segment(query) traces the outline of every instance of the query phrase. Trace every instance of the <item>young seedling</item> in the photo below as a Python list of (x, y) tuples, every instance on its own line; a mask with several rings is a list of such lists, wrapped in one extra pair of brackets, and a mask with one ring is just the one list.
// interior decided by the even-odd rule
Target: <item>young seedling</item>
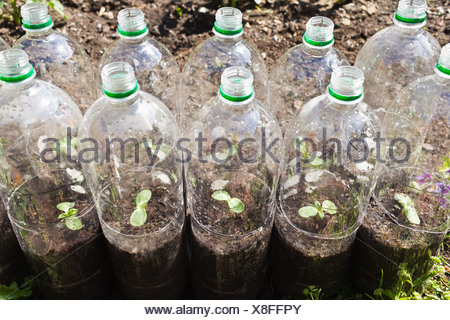
[(329, 200), (325, 200), (321, 205), (319, 201), (315, 201), (315, 202), (313, 206), (307, 206), (299, 209), (298, 212), (301, 217), (307, 218), (312, 217), (318, 215), (323, 220), (325, 216), (325, 212), (330, 213), (328, 214), (333, 215), (337, 213), (337, 208), (335, 204), (331, 201)]
[(139, 192), (137, 196), (136, 197), (136, 206), (130, 218), (130, 221), (131, 225), (138, 227), (143, 225), (146, 222), (147, 218), (146, 207), (151, 198), (152, 194), (153, 193), (149, 190), (144, 190), (140, 192)]
[(222, 190), (218, 191), (217, 191), (212, 194), (212, 198), (219, 201), (227, 201), (229, 207), (233, 212), (238, 214), (244, 211), (245, 210), (245, 206), (243, 202), (240, 199), (236, 198), (231, 198), (231, 196), (226, 191)]
[(414, 202), (413, 201), (408, 195), (400, 193), (396, 193), (398, 194), (395, 194), (394, 198), (403, 208), (403, 210), (402, 210), (405, 214), (407, 218), (411, 223), (419, 225), (420, 223), (420, 219), (415, 208)]
[(64, 202), (57, 205), (57, 209), (58, 209), (64, 212), (58, 216), (59, 219), (64, 220), (65, 220), (65, 224), (68, 229), (73, 230), (78, 230), (82, 228), (83, 226), (82, 222), (79, 219), (76, 215), (78, 213), (78, 209), (74, 208), (75, 203), (71, 202)]
[[(294, 139), (294, 148), (297, 150), (303, 155), (304, 159), (309, 161), (313, 156), (308, 152), (307, 148), (306, 143), (302, 138), (298, 137), (299, 138)], [(312, 166), (316, 167), (320, 166), (324, 164), (324, 162), (321, 158), (317, 156), (317, 152), (316, 155), (313, 160), (309, 162)]]

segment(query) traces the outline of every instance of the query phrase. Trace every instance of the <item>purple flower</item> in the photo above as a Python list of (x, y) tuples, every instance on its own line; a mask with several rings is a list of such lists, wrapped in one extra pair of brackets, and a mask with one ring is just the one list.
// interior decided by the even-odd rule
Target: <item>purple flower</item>
[(433, 181), (433, 180), (429, 174), (424, 174), (426, 175), (420, 176), (415, 177), (416, 181), (420, 184), (427, 183), (431, 181)]
[(442, 182), (437, 182), (436, 184), (433, 192), (437, 193), (446, 194), (450, 192), (450, 186), (449, 186)]

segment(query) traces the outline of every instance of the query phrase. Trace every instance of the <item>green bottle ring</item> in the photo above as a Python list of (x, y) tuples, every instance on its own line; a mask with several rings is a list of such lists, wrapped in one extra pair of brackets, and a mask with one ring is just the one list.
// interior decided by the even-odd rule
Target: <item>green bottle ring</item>
[(214, 26), (214, 30), (221, 34), (225, 35), (229, 35), (230, 36), (239, 34), (243, 32), (243, 27), (237, 30), (225, 30), (218, 27), (217, 26), (215, 21)]
[(304, 34), (303, 40), (307, 43), (313, 46), (320, 47), (328, 46), (334, 42), (334, 36), (331, 40), (327, 41), (316, 41), (312, 40), (305, 35)]
[(363, 93), (357, 96), (346, 96), (340, 95), (336, 93), (332, 90), (330, 86), (329, 85), (328, 90), (329, 94), (333, 97), (339, 100), (348, 102), (355, 101), (361, 98), (363, 94)]
[(121, 99), (126, 98), (132, 95), (137, 92), (139, 87), (138, 84), (137, 79), (136, 82), (136, 86), (131, 90), (126, 92), (120, 93), (116, 93), (110, 92), (104, 89), (103, 84), (102, 87), (103, 91), (105, 95), (111, 98), (116, 99)]
[[(231, 101), (232, 102), (242, 102), (247, 100), (250, 99), (253, 95), (254, 93), (252, 89), (252, 93), (246, 96), (240, 97), (238, 97), (230, 96), (226, 94), (222, 91), (222, 88), (221, 85), (219, 91), (221, 96), (227, 100)], [(252, 87), (253, 89), (253, 86)]]
[(118, 33), (126, 37), (136, 37), (145, 34), (148, 30), (147, 26), (145, 26), (145, 28), (141, 30), (137, 31), (130, 31), (130, 32), (122, 30), (119, 26), (118, 28)]
[(26, 74), (19, 76), (9, 76), (11, 77), (5, 76), (0, 76), (0, 81), (2, 81), (6, 83), (16, 83), (21, 82), (30, 78), (35, 75), (35, 71), (30, 63), (31, 69), (27, 74)]
[(450, 75), (450, 69), (446, 68), (441, 65), (440, 64), (438, 59), (438, 61), (436, 67), (439, 71), (447, 75)]
[(409, 24), (418, 24), (423, 22), (426, 21), (427, 17), (427, 13), (423, 18), (406, 18), (402, 17), (396, 13), (395, 16), (396, 19), (401, 22)]
[(26, 29), (33, 30), (37, 30), (46, 28), (52, 25), (53, 23), (51, 17), (47, 22), (40, 24), (30, 24), (22, 23), (23, 27)]

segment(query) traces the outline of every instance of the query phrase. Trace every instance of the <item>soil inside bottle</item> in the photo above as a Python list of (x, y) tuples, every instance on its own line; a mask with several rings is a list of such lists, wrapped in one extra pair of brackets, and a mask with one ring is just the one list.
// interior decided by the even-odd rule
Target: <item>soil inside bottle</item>
[[(199, 201), (195, 203), (197, 212), (208, 212), (208, 217), (197, 214), (195, 218), (191, 216), (192, 232), (191, 238), (193, 285), (197, 297), (201, 299), (252, 299), (256, 298), (263, 284), (267, 267), (268, 253), (272, 226), (272, 215), (262, 214), (270, 195), (265, 185), (257, 179), (248, 182), (244, 177), (241, 183), (229, 183), (225, 189), (231, 195), (238, 197), (245, 205), (245, 210), (239, 214), (231, 211), (226, 201), (215, 201), (212, 208), (209, 201)], [(197, 185), (200, 199), (210, 199), (214, 191), (210, 189), (212, 181), (205, 179)], [(211, 230), (221, 230), (219, 234)], [(263, 219), (269, 219), (269, 223)]]
[[(394, 183), (380, 202), (388, 212), (392, 213), (393, 217), (389, 217), (381, 206), (377, 204), (372, 200), (363, 223), (358, 232), (354, 256), (355, 262), (355, 282), (365, 293), (372, 294), (379, 286), (382, 274), (383, 276), (382, 288), (391, 289), (396, 285), (398, 278), (397, 274), (400, 263), (406, 263), (406, 267), (414, 279), (418, 278), (429, 271), (433, 265), (430, 257), (438, 254), (446, 232), (426, 232), (398, 225), (393, 219), (398, 219), (403, 225), (407, 225), (406, 217), (393, 196), (398, 193), (410, 194), (415, 191), (406, 190)], [(433, 230), (437, 221), (444, 222), (447, 215), (447, 208), (437, 205), (435, 199), (424, 193), (415, 202), (415, 206), (419, 209), (422, 228)], [(431, 211), (425, 209), (431, 205), (436, 209)]]

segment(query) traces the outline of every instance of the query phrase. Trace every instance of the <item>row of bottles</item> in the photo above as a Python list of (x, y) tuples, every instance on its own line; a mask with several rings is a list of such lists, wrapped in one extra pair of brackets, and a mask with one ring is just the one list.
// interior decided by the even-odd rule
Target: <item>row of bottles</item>
[[(57, 263), (52, 272), (46, 272), (42, 291), (49, 297), (96, 297), (106, 289), (107, 268), (103, 238), (98, 235), (103, 231), (114, 271), (125, 296), (133, 298), (176, 297), (182, 289), (187, 273), (186, 235), (190, 234), (192, 275), (197, 296), (205, 298), (250, 298), (256, 296), (264, 279), (272, 227), (275, 220), (273, 255), (274, 284), (280, 291), (292, 296), (300, 294), (308, 281), (330, 292), (342, 281), (350, 265), (351, 248), (361, 223), (372, 241), (371, 212), (393, 211), (386, 215), (410, 228), (410, 223), (438, 235), (428, 242), (420, 238), (426, 249), (438, 247), (448, 226), (449, 159), (439, 162), (449, 144), (436, 145), (441, 137), (436, 128), (444, 127), (448, 139), (449, 119), (448, 114), (449, 46), (444, 47), (435, 69), (435, 74), (412, 84), (395, 99), (383, 96), (389, 103), (373, 110), (367, 99), (372, 88), (361, 69), (349, 66), (344, 57), (333, 48), (333, 24), (328, 18), (311, 18), (301, 46), (292, 49), (281, 58), (270, 84), (264, 64), (257, 51), (242, 39), (242, 14), (235, 8), (223, 8), (218, 11), (213, 37), (195, 49), (181, 76), (181, 91), (167, 84), (177, 81), (176, 63), (168, 51), (149, 37), (142, 12), (136, 9), (124, 9), (119, 15), (119, 32), (121, 39), (110, 48), (101, 70), (102, 96), (91, 105), (83, 117), (77, 105), (63, 90), (38, 78), (25, 50), (11, 49), (0, 53), (0, 105), (2, 109), (0, 132), (2, 169), (0, 179), (2, 192), (17, 238), (34, 272), (38, 274)], [(394, 161), (380, 163), (376, 138), (386, 131), (388, 140), (403, 137), (412, 142), (413, 155), (403, 167)], [(132, 56), (132, 48), (146, 52), (157, 47), (150, 56), (165, 60), (149, 75)], [(421, 10), (408, 11), (401, 0), (395, 19), (409, 26), (423, 24)], [(411, 218), (412, 205), (405, 198), (415, 198), (418, 189), (422, 203), (438, 201), (443, 209), (417, 207), (416, 217)], [(381, 149), (381, 155), (393, 154), (390, 160), (400, 158), (408, 150), (397, 148)], [(283, 121), (277, 111), (289, 97), (291, 111)], [(183, 179), (187, 196), (187, 208), (191, 221), (189, 233), (186, 229)], [(177, 105), (192, 106), (181, 113), (181, 129), (177, 124)], [(373, 279), (379, 275), (364, 272), (358, 276)], [(415, 168), (418, 164), (429, 171), (419, 175)], [(392, 184), (397, 180), (407, 182), (396, 190)], [(51, 21), (41, 18), (40, 25), (51, 26)], [(411, 180), (415, 179), (415, 191), (408, 190)], [(421, 1), (409, 2), (409, 8), (421, 5)], [(73, 259), (60, 259), (75, 251)], [(363, 257), (367, 250), (359, 248), (359, 257)], [(421, 148), (427, 144), (431, 146), (425, 154)], [(399, 259), (394, 249), (390, 260)], [(238, 65), (233, 64), (236, 57), (242, 58)], [(371, 256), (358, 262), (363, 266)], [(149, 94), (139, 86), (148, 86)]]
[[(330, 80), (333, 69), (342, 65), (348, 65), (347, 58), (334, 47), (333, 22), (327, 17), (314, 17), (308, 21), (302, 44), (290, 49), (278, 61), (269, 78), (264, 61), (257, 49), (243, 39), (242, 13), (237, 8), (221, 8), (217, 12), (213, 30), (214, 36), (206, 40), (196, 47), (187, 61), (180, 76), (178, 65), (171, 53), (162, 44), (148, 36), (148, 28), (142, 11), (138, 9), (123, 9), (118, 16), (118, 31), (119, 39), (106, 50), (100, 62), (96, 73), (99, 77), (104, 66), (112, 62), (123, 61), (132, 65), (142, 89), (163, 101), (181, 122), (183, 130), (201, 106), (217, 94), (216, 89), (220, 82), (220, 77), (226, 67), (243, 66), (251, 71), (255, 80), (255, 91), (260, 100), (266, 104), (283, 128), (303, 104), (324, 92)], [(425, 29), (427, 4), (425, 0), (401, 0), (394, 18), (394, 25), (381, 31), (369, 39), (358, 54), (355, 65), (363, 71), (366, 81), (365, 99), (374, 109), (387, 108), (398, 91), (416, 79), (432, 74), (440, 49), (438, 42)], [(13, 46), (26, 51), (37, 73), (38, 78), (57, 85), (72, 97), (84, 113), (103, 91), (94, 83), (101, 83), (100, 79), (94, 80), (94, 72), (87, 55), (81, 47), (68, 37), (52, 29), (53, 24), (46, 5), (41, 3), (29, 3), (21, 7), (25, 35)]]

